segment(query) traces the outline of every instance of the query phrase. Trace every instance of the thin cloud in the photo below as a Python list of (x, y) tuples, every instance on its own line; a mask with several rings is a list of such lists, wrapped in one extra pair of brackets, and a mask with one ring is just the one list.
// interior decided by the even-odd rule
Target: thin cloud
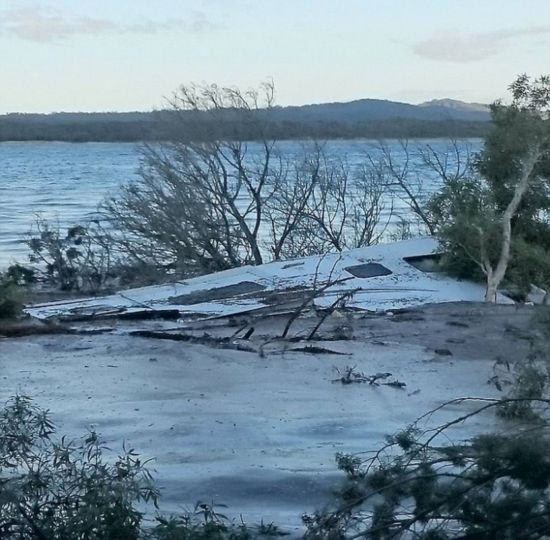
[(413, 51), (418, 55), (431, 60), (464, 63), (479, 61), (496, 55), (511, 44), (515, 40), (526, 37), (550, 35), (550, 26), (537, 26), (528, 28), (503, 30), (470, 34), (448, 34), (435, 36), (426, 40), (419, 41), (412, 46)]
[(193, 33), (203, 33), (218, 29), (217, 25), (208, 20), (205, 14), (201, 12), (195, 11), (190, 13), (190, 20), (173, 19), (162, 21), (155, 21), (147, 19), (125, 26), (123, 24), (120, 28), (123, 32), (130, 33), (141, 33), (150, 34), (159, 33), (164, 31), (181, 30)]
[(190, 14), (189, 20), (173, 19), (160, 21), (147, 19), (143, 19), (129, 24), (122, 24), (112, 20), (61, 12), (56, 9), (41, 7), (26, 7), (7, 10), (1, 13), (0, 32), (15, 36), (23, 40), (43, 43), (60, 41), (75, 36), (97, 36), (111, 34), (154, 34), (169, 31), (178, 30), (190, 33), (203, 33), (217, 28), (200, 12), (194, 12)]

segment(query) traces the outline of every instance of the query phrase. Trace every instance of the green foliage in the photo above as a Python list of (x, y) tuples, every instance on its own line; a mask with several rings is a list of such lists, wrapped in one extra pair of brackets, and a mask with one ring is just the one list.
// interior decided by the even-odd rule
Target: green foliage
[(533, 400), (538, 400), (543, 399), (547, 396), (550, 383), (550, 364), (547, 362), (538, 362), (534, 359), (527, 359), (515, 366), (514, 378), (510, 388), (501, 406), (497, 411), (498, 415), (505, 418), (514, 418), (528, 420), (540, 420), (540, 416), (533, 407)]
[(508, 362), (503, 363), (506, 369), (504, 373), (499, 373), (497, 369), (502, 367), (502, 362), (495, 363), (495, 376), (490, 379), (501, 392), (507, 386), (502, 405), (497, 408), (497, 415), (505, 418), (520, 419), (530, 421), (543, 421), (541, 413), (541, 406), (550, 396), (550, 308), (540, 305), (533, 316), (532, 321), (533, 328), (538, 331), (531, 339), (529, 354), (524, 358), (519, 358), (512, 367)]
[(8, 275), (4, 275), (0, 274), (0, 319), (9, 319), (17, 317), (20, 314), (22, 306), (22, 300), (20, 292), (15, 281)]
[(95, 292), (103, 288), (111, 274), (111, 249), (108, 237), (98, 221), (94, 221), (87, 225), (77, 225), (69, 228), (63, 233), (59, 227), (38, 218), (36, 222), (36, 233), (31, 235), (27, 242), (31, 252), (30, 261), (37, 264), (36, 271), (42, 274), (46, 281), (58, 287), (64, 291), (78, 291)]
[(131, 540), (139, 538), (142, 515), (134, 506), (137, 501), (156, 502), (157, 492), (145, 464), (133, 450), (126, 450), (111, 464), (103, 458), (105, 448), (94, 431), (79, 441), (69, 441), (64, 438), (54, 439), (55, 428), (46, 412), (36, 407), (28, 397), (15, 396), (0, 413), (0, 538), (72, 539)]
[(550, 230), (540, 235), (540, 240), (528, 241), (517, 232), (512, 248), (512, 256), (507, 273), (507, 278), (519, 291), (520, 295), (525, 297), (529, 294), (532, 284), (535, 284), (543, 289), (550, 290), (550, 247), (545, 247), (546, 235), (550, 235)]
[(193, 510), (181, 516), (169, 518), (157, 517), (158, 524), (151, 533), (151, 537), (155, 540), (256, 540), (286, 536), (287, 534), (274, 525), (262, 523), (256, 526), (248, 526), (244, 523), (236, 524), (218, 510), (226, 506), (198, 502)]
[[(534, 145), (541, 144), (544, 150), (534, 169), (528, 190), (523, 197), (513, 222), (514, 234), (524, 244), (514, 258), (529, 256), (533, 264), (540, 255), (545, 259), (545, 273), (548, 274), (550, 255), (550, 224), (548, 220), (550, 209), (550, 124), (547, 116), (548, 104), (534, 98), (531, 94), (548, 85), (547, 78), (531, 81), (525, 76), (520, 76), (511, 87), (514, 95), (514, 103), (510, 106), (505, 106), (498, 102), (492, 106), (493, 129), (487, 134), (483, 151), (478, 157), (476, 165), (477, 169), (489, 185), (497, 212), (501, 214), (512, 197), (515, 184), (520, 173), (521, 161)], [(515, 278), (522, 277), (516, 263)], [(546, 274), (545, 283), (550, 283)], [(535, 252), (530, 253), (530, 248)]]
[[(486, 136), (484, 148), (477, 161), (477, 168), (489, 184), (494, 195), (498, 208), (502, 212), (511, 198), (516, 180), (520, 173), (521, 159), (537, 144), (542, 144), (545, 150), (534, 171), (530, 188), (524, 197), (516, 217), (516, 225), (524, 234), (535, 233), (532, 229), (540, 210), (546, 211), (550, 210), (550, 191), (548, 187), (548, 179), (550, 175), (550, 156), (549, 152), (550, 125), (546, 114), (549, 108), (548, 89), (550, 82), (547, 76), (533, 80), (522, 74), (510, 87), (513, 97), (513, 104), (508, 107), (497, 101), (491, 108), (493, 127)], [(550, 239), (546, 239), (546, 247), (550, 247)]]
[[(449, 539), (455, 538), (516, 539), (535, 540), (550, 532), (550, 461), (549, 442), (542, 426), (530, 431), (479, 435), (460, 445), (440, 444), (449, 440), (449, 432), (458, 419), (422, 432), (416, 425), (387, 439), (387, 445), (366, 459), (355, 456), (338, 456), (338, 465), (347, 475), (336, 506), (303, 518), (308, 530), (305, 536), (308, 540), (331, 538), (341, 540), (358, 537), (379, 540), (393, 538)], [(479, 413), (503, 405), (495, 400), (460, 418), (460, 422), (467, 421)]]
[(428, 202), (428, 213), (437, 225), (437, 234), (446, 249), (443, 265), (451, 273), (460, 277), (481, 279), (496, 266), (502, 254), (504, 213), (513, 196), (521, 175), (524, 161), (534, 152), (537, 156), (534, 167), (529, 176), (528, 185), (511, 220), (512, 234), (511, 258), (506, 271), (506, 279), (514, 284), (524, 298), (533, 284), (545, 288), (550, 286), (550, 120), (548, 116), (550, 108), (550, 79), (543, 77), (533, 80), (521, 75), (510, 87), (514, 98), (512, 104), (506, 106), (497, 101), (491, 108), (493, 124), (486, 136), (483, 149), (475, 158), (468, 177), (459, 179), (445, 178), (442, 189)]
[(56, 430), (47, 412), (35, 406), (30, 398), (16, 395), (0, 412), (0, 538), (8, 540), (24, 539), (51, 540), (248, 540), (279, 537), (287, 535), (273, 524), (248, 525), (234, 522), (218, 510), (221, 505), (198, 503), (193, 510), (181, 516), (168, 518), (157, 516), (157, 526), (145, 529), (142, 511), (137, 509), (137, 503), (153, 503), (156, 508), (159, 494), (146, 464), (133, 449), (127, 449), (115, 459), (105, 456), (105, 447), (96, 433), (91, 432), (81, 439), (74, 441), (56, 437)]
[(19, 264), (14, 264), (9, 266), (5, 273), (5, 277), (10, 280), (14, 283), (19, 286), (23, 286), (30, 285), (36, 283), (36, 274), (34, 270), (30, 268), (23, 266)]
[(475, 279), (482, 279), (483, 275), (480, 266), (480, 252), (487, 251), (491, 259), (496, 258), (500, 237), (498, 222), (490, 191), (479, 176), (473, 175), (465, 178), (445, 180), (442, 189), (427, 202), (427, 210), (437, 229), (437, 233), (445, 250), (441, 263), (450, 274), (460, 278)]

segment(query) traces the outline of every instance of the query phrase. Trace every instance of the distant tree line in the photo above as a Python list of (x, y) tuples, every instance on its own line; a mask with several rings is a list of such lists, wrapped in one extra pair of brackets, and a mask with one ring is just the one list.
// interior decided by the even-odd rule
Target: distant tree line
[(0, 118), (0, 141), (53, 141), (86, 142), (90, 141), (105, 142), (131, 142), (154, 139), (153, 132), (153, 123), (151, 119), (143, 120), (114, 121), (108, 120), (97, 121), (81, 120), (69, 120), (57, 122), (42, 122), (36, 119), (14, 119), (5, 116)]
[(356, 138), (379, 139), (443, 138), (448, 139), (480, 138), (485, 136), (491, 125), (487, 122), (452, 120), (446, 120), (434, 121), (395, 118), (387, 120), (366, 121), (350, 123), (340, 123), (320, 122), (313, 124), (303, 124), (288, 122), (283, 122), (277, 125), (278, 137), (285, 139), (310, 138), (333, 139), (352, 139)]
[[(83, 113), (43, 115), (21, 114), (0, 116), (0, 142), (11, 141), (125, 142), (173, 140), (182, 136), (182, 120), (166, 121), (173, 111), (160, 111), (149, 113)], [(284, 119), (269, 120), (261, 135), (254, 130), (255, 124), (246, 125), (228, 120), (223, 122), (223, 136), (252, 140), (265, 136), (279, 140), (316, 138), (323, 139), (343, 139), (366, 138), (372, 139), (395, 138), (456, 138), (484, 137), (490, 127), (490, 122), (463, 120), (423, 120), (407, 118), (394, 118), (381, 120), (343, 121), (296, 121)], [(186, 136), (195, 140), (209, 140), (208, 130), (196, 129), (197, 122), (193, 121), (194, 130), (186, 130)]]

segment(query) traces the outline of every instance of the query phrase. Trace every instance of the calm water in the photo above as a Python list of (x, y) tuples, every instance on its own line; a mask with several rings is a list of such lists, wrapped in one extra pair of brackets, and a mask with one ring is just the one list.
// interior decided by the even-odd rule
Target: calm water
[(135, 144), (90, 143), (78, 144), (57, 142), (0, 143), (0, 267), (15, 260), (26, 261), (28, 250), (22, 240), (31, 228), (37, 213), (48, 219), (58, 220), (62, 226), (81, 222), (94, 211), (100, 201), (108, 194), (113, 194), (119, 185), (133, 178), (140, 161)]
[[(23, 240), (31, 229), (36, 215), (58, 221), (61, 226), (72, 225), (83, 221), (94, 213), (98, 205), (105, 196), (116, 194), (118, 187), (136, 177), (139, 164), (139, 148), (133, 143), (88, 143), (80, 144), (57, 142), (12, 142), (0, 144), (0, 269), (13, 261), (27, 262), (28, 250)], [(373, 152), (375, 144), (371, 141), (330, 141), (326, 147), (331, 155), (347, 157), (351, 163), (364, 160), (366, 151)], [(288, 154), (299, 152), (302, 145), (296, 142), (281, 143), (281, 150)], [(419, 168), (418, 176), (425, 176), (424, 188), (428, 191), (434, 190), (434, 178)], [(444, 141), (418, 141), (413, 145), (430, 143), (436, 150), (444, 152), (449, 144)], [(480, 140), (470, 140), (460, 144), (475, 151), (480, 148)], [(402, 159), (402, 152), (397, 143), (390, 143), (398, 159)]]

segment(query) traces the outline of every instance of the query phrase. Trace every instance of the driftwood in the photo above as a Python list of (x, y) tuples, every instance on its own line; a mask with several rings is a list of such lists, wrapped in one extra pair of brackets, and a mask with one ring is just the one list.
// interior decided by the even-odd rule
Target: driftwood
[(378, 386), (382, 385), (402, 389), (406, 386), (406, 383), (397, 380), (387, 381), (388, 378), (392, 376), (392, 373), (386, 372), (382, 372), (371, 375), (367, 375), (362, 372), (356, 370), (354, 366), (348, 366), (342, 371), (335, 369), (341, 376), (336, 379), (332, 380), (332, 383), (339, 383), (346, 385), (357, 383), (361, 384), (365, 383), (372, 386)]
[(206, 334), (202, 336), (195, 336), (187, 334), (145, 330), (137, 330), (129, 333), (131, 336), (148, 338), (153, 339), (169, 340), (185, 342), (204, 345), (222, 349), (228, 349), (256, 353), (257, 350), (249, 346), (234, 342), (230, 337), (214, 337)]
[(49, 321), (44, 323), (33, 320), (19, 321), (4, 323), (0, 322), (0, 337), (10, 338), (14, 338), (43, 335), (95, 335), (113, 332), (113, 327), (93, 328), (75, 328), (62, 323)]
[(149, 308), (138, 311), (128, 311), (123, 308), (121, 309), (114, 309), (110, 311), (90, 313), (91, 314), (73, 314), (60, 316), (59, 320), (63, 322), (86, 322), (109, 319), (132, 320), (177, 320), (182, 316), (178, 309), (157, 310)]
[(15, 338), (36, 335), (71, 334), (76, 332), (68, 326), (56, 323), (38, 323), (34, 321), (16, 321), (14, 322), (0, 322), (0, 336), (8, 338)]
[(287, 352), (299, 352), (311, 354), (323, 354), (342, 355), (348, 355), (349, 357), (350, 353), (345, 353), (336, 351), (322, 347), (316, 346), (305, 346), (305, 347), (289, 349)]

